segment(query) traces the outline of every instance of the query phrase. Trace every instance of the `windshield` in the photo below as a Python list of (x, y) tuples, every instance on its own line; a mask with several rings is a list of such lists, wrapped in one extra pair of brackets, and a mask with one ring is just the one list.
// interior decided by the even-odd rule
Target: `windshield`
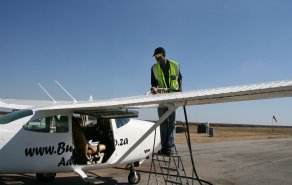
[(33, 115), (33, 111), (29, 109), (22, 109), (24, 110), (20, 110), (4, 115), (0, 116), (0, 124), (6, 124), (16, 120), (22, 118), (32, 115)]

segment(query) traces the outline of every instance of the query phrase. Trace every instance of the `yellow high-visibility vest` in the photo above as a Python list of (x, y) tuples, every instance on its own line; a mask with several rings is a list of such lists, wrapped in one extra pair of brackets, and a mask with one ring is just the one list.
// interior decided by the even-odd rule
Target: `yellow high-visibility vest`
[[(174, 61), (173, 60), (169, 60), (170, 67), (169, 68), (169, 79), (166, 79), (165, 78), (164, 74), (161, 68), (159, 63), (154, 64), (152, 68), (155, 77), (158, 82), (158, 88), (167, 88), (166, 81), (167, 80), (169, 81), (169, 88), (174, 90), (178, 90), (179, 88), (178, 77), (179, 79), (179, 64), (178, 64)], [(171, 91), (172, 90), (168, 91), (171, 92)]]

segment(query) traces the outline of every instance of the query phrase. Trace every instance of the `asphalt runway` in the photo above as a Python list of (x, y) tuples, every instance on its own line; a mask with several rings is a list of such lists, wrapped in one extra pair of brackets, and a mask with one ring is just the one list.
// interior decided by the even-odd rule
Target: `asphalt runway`
[[(292, 178), (291, 174), (292, 168), (292, 138), (285, 138), (281, 139), (248, 140), (240, 141), (230, 141), (210, 143), (205, 143), (193, 144), (192, 146), (196, 169), (200, 179), (206, 180), (215, 185), (287, 185), (292, 184)], [(28, 184), (33, 185), (40, 184), (65, 185), (63, 184), (78, 185), (86, 184), (79, 176), (74, 173), (59, 173), (53, 183), (39, 183), (35, 178), (35, 174), (0, 174), (0, 185), (11, 185)], [(89, 176), (94, 177), (98, 176), (105, 182), (97, 184), (127, 184), (128, 170), (116, 168), (97, 170), (89, 172)], [(164, 184), (163, 177), (158, 175), (158, 182), (154, 175), (151, 175), (149, 180), (149, 174), (151, 159), (147, 159), (137, 170), (140, 171), (141, 177), (140, 185), (144, 185), (148, 184)], [(177, 145), (178, 153), (182, 156), (183, 163), (188, 176), (191, 176), (192, 172), (191, 160), (188, 152), (187, 145)], [(199, 184), (196, 180), (193, 184)]]

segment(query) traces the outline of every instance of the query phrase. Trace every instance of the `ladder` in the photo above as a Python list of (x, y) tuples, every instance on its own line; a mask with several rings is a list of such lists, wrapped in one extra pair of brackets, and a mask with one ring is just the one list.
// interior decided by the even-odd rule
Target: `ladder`
[[(152, 153), (152, 158), (148, 181), (147, 185), (149, 185), (151, 175), (154, 174), (156, 178), (156, 183), (159, 184), (159, 180), (158, 175), (162, 175), (163, 176), (164, 184), (174, 184), (185, 185), (183, 184), (189, 185), (189, 181), (190, 179), (192, 185), (194, 184), (194, 181), (196, 181), (201, 185), (202, 185), (202, 182), (209, 185), (213, 184), (209, 182), (201, 179), (200, 180), (197, 173), (195, 167), (192, 151), (191, 143), (190, 139), (188, 122), (186, 110), (185, 106), (183, 106), (186, 124), (183, 124), (185, 131), (186, 140), (188, 145), (192, 167), (192, 177), (188, 177), (186, 174), (183, 163), (181, 158), (182, 156), (177, 153), (177, 150), (175, 146), (174, 150), (175, 148), (175, 154), (173, 155), (164, 155), (156, 153)], [(154, 139), (153, 152), (154, 150), (155, 142), (155, 138), (156, 134), (154, 134)], [(156, 167), (160, 167), (157, 170)]]
[[(159, 180), (158, 175), (162, 175), (165, 184), (172, 184), (187, 185), (189, 184), (187, 175), (182, 162), (181, 155), (177, 154), (178, 153), (171, 155), (167, 155), (155, 153), (153, 153), (152, 159), (150, 172), (149, 174), (148, 185), (150, 178), (151, 174), (154, 174), (156, 178), (156, 183), (159, 184)], [(158, 168), (158, 169), (155, 168), (159, 167)]]

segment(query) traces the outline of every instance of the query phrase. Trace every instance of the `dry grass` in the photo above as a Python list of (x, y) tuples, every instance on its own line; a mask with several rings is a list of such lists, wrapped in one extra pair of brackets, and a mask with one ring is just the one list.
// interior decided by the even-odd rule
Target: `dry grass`
[[(214, 129), (214, 135), (215, 136), (211, 137), (207, 134), (201, 134), (197, 133), (197, 126), (195, 125), (191, 125), (190, 128), (190, 134), (191, 142), (194, 143), (218, 142), (225, 141), (248, 140), (260, 139), (264, 139), (283, 138), (292, 137), (292, 128), (276, 128), (256, 127), (240, 127), (234, 126), (230, 127), (220, 126), (212, 126), (210, 127)], [(176, 143), (181, 144), (182, 144), (186, 143), (185, 134), (183, 126), (179, 125), (177, 128)]]

